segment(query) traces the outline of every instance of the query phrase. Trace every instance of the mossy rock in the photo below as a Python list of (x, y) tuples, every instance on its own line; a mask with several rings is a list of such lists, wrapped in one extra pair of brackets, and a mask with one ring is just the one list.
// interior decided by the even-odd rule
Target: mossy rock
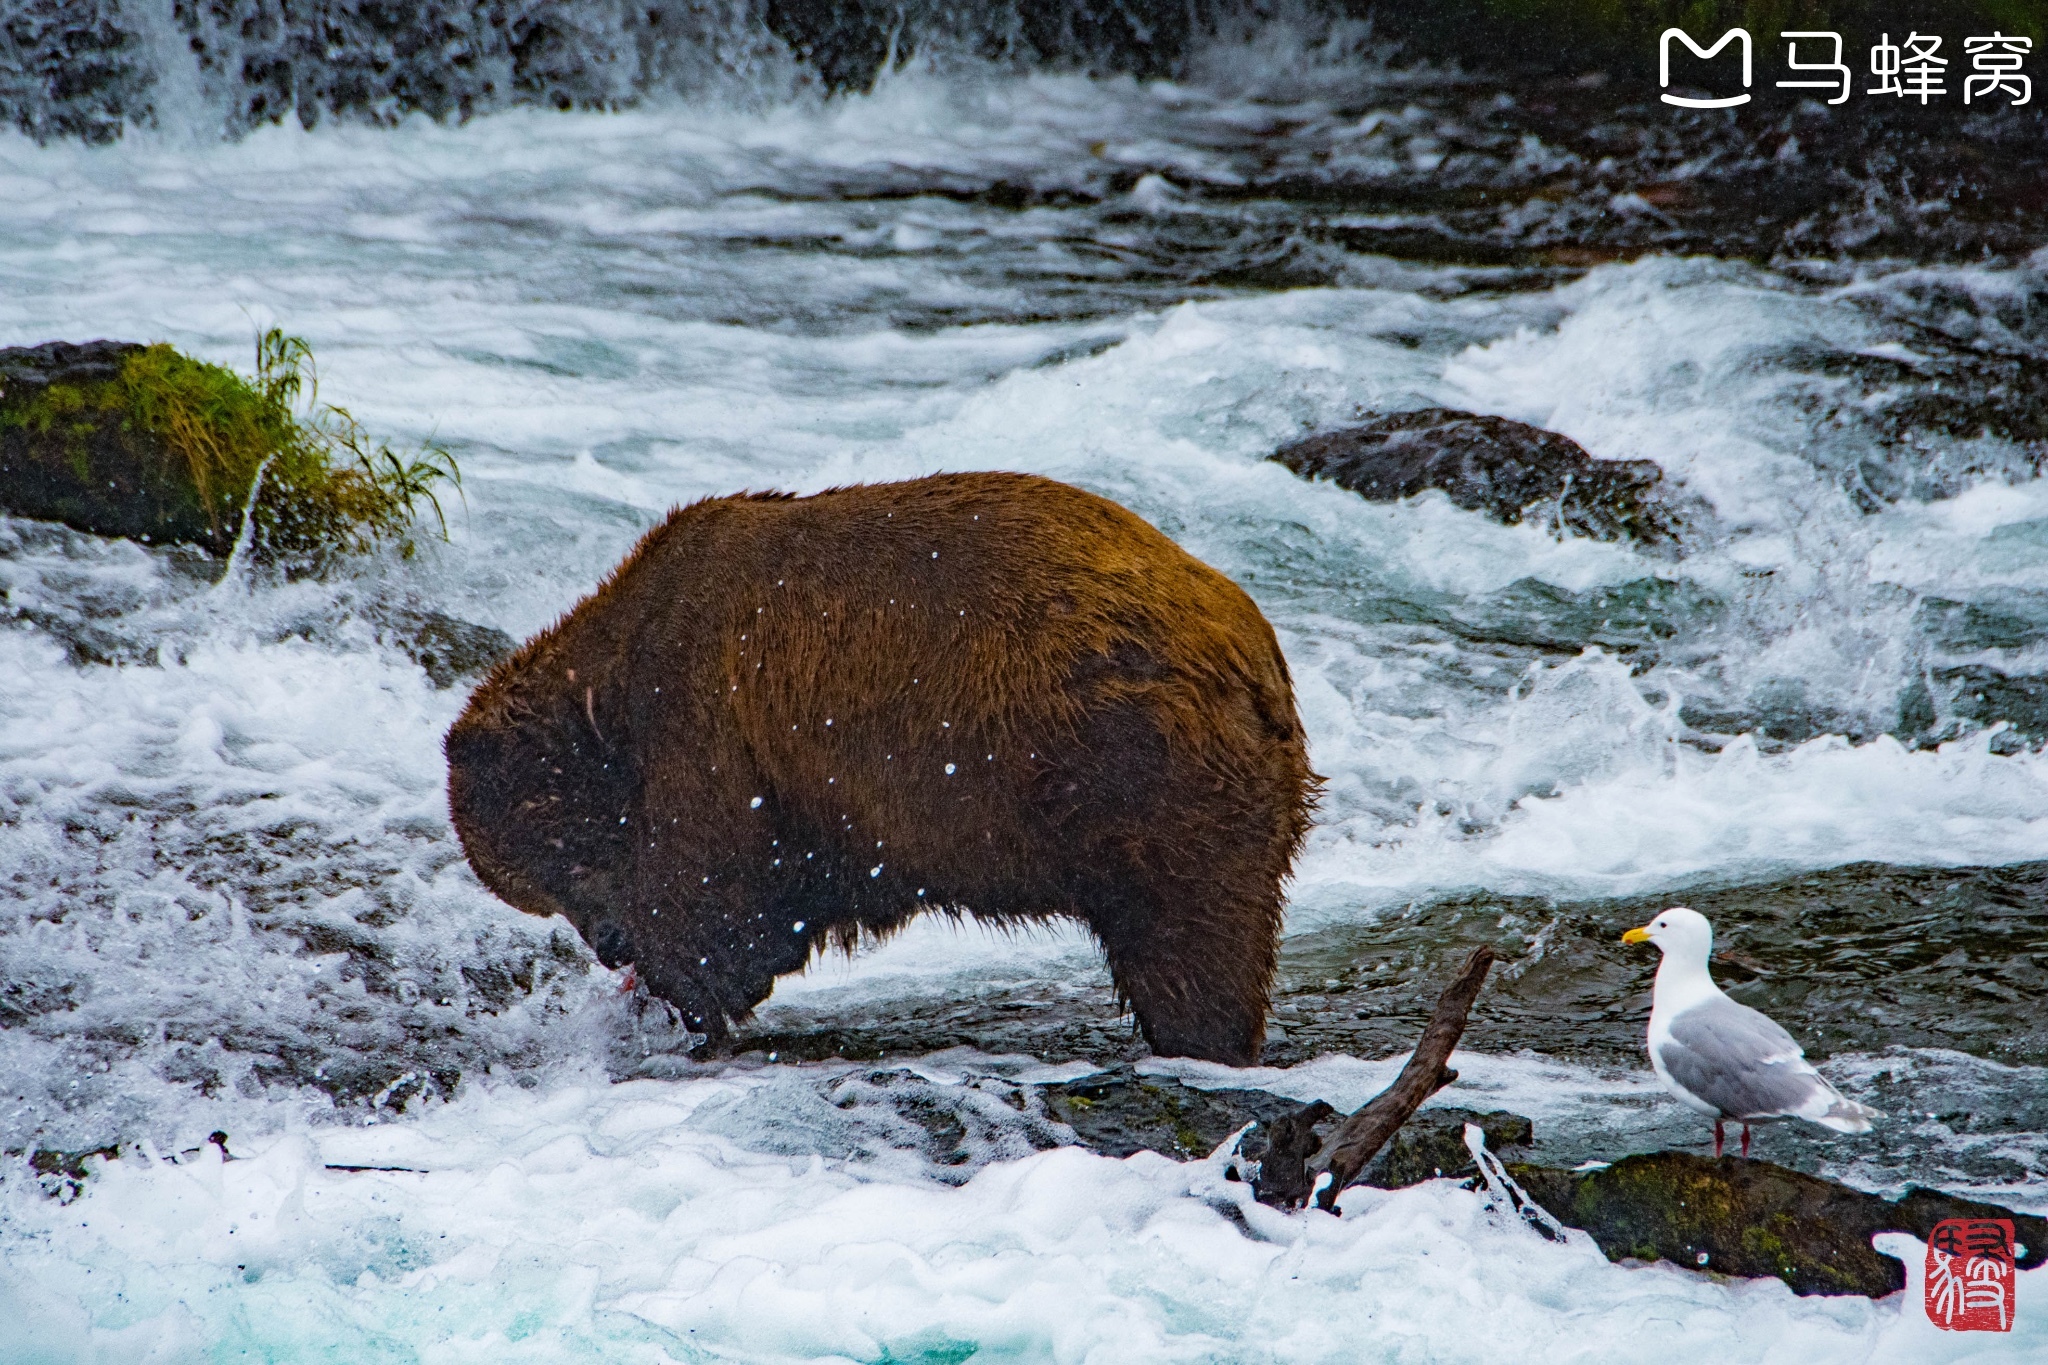
[(1897, 1202), (1773, 1164), (1727, 1156), (1715, 1159), (1681, 1151), (1631, 1156), (1601, 1169), (1581, 1173), (1511, 1163), (1507, 1170), (1534, 1200), (1564, 1224), (1587, 1231), (1610, 1259), (1665, 1260), (1687, 1268), (1742, 1277), (1778, 1277), (1800, 1295), (1890, 1295), (1906, 1286), (1902, 1264), (1873, 1250), (1869, 1238), (1881, 1231), (1905, 1231), (1925, 1240), (1938, 1222), (1948, 1218), (2010, 1218), (2025, 1252), (2019, 1263), (2026, 1269), (2048, 1260), (2048, 1220), (1916, 1187)]
[(161, 439), (120, 418), (122, 381), (126, 361), (147, 349), (137, 344), (101, 340), (78, 345), (61, 342), (0, 351), (0, 507), (15, 515), (59, 522), (95, 534), (151, 541), (194, 543), (225, 554), (234, 531), (217, 525), (188, 479), (175, 474)]
[(237, 543), (253, 487), (252, 551), (265, 559), (307, 563), (392, 542), (408, 553), (417, 503), (441, 510), (431, 487), (443, 478), (460, 485), (452, 460), (432, 447), (407, 460), (367, 438), (345, 409), (317, 404), (310, 352), (303, 342), (273, 330), (259, 340), (254, 378), (187, 357), (168, 346), (103, 340), (0, 349), (0, 512), (62, 523), (81, 531), (157, 544), (187, 544), (224, 557)]

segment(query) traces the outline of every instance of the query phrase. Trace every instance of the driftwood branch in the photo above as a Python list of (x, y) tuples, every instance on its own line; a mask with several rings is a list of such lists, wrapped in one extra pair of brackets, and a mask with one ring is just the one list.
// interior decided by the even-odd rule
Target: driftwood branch
[(1313, 1190), (1306, 1164), (1324, 1144), (1315, 1128), (1338, 1112), (1326, 1102), (1317, 1100), (1275, 1120), (1268, 1126), (1268, 1142), (1253, 1182), (1257, 1200), (1271, 1206), (1290, 1210), (1301, 1208)]
[(1466, 1028), (1468, 1014), (1495, 960), (1492, 948), (1482, 945), (1472, 952), (1457, 978), (1443, 991), (1413, 1053), (1392, 1085), (1346, 1119), (1338, 1134), (1326, 1171), (1332, 1178), (1324, 1184), (1316, 1198), (1317, 1208), (1333, 1211), (1338, 1193), (1356, 1179), (1381, 1148), (1427, 1098), (1456, 1079), (1458, 1074), (1444, 1065)]

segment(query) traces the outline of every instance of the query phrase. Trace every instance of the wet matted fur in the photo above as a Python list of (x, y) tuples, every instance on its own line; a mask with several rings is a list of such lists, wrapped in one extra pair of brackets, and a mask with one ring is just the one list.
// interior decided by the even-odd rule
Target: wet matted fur
[(1285, 663), (1269, 625), (1245, 593), (1121, 506), (1061, 483), (1012, 473), (976, 473), (843, 488), (808, 497), (763, 493), (708, 499), (671, 513), (590, 596), (490, 674), (447, 736), (452, 816), (472, 865), (487, 886), (522, 911), (565, 915), (609, 966), (632, 961), (650, 990), (676, 1003), (714, 1045), (820, 946), (893, 932), (924, 908), (1008, 924), (1071, 916), (1090, 925), (1146, 1039), (1157, 1052), (1246, 1064), (1259, 1056), (1282, 916), (1282, 889), (1317, 793)]

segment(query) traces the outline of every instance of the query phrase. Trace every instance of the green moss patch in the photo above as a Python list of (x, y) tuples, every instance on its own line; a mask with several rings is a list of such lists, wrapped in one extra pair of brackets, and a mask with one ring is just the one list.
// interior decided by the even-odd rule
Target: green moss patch
[(304, 341), (273, 328), (258, 339), (253, 377), (187, 357), (169, 346), (97, 341), (0, 350), (0, 511), (65, 523), (93, 533), (198, 545), (219, 556), (229, 553), (247, 521), (253, 554), (301, 567), (391, 544), (410, 555), (419, 514), (430, 510), (442, 534), (446, 525), (436, 489), (460, 486), (459, 470), (446, 451), (431, 445), (407, 455), (371, 438), (344, 408), (319, 402), (312, 353)]

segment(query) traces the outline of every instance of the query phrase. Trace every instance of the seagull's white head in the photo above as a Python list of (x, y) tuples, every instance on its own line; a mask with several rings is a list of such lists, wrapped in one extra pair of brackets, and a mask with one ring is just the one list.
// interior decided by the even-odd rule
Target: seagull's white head
[(1687, 907), (1678, 906), (1667, 909), (1645, 926), (1627, 931), (1621, 938), (1626, 943), (1654, 943), (1668, 957), (1705, 966), (1711, 953), (1713, 934), (1710, 922), (1702, 915)]

